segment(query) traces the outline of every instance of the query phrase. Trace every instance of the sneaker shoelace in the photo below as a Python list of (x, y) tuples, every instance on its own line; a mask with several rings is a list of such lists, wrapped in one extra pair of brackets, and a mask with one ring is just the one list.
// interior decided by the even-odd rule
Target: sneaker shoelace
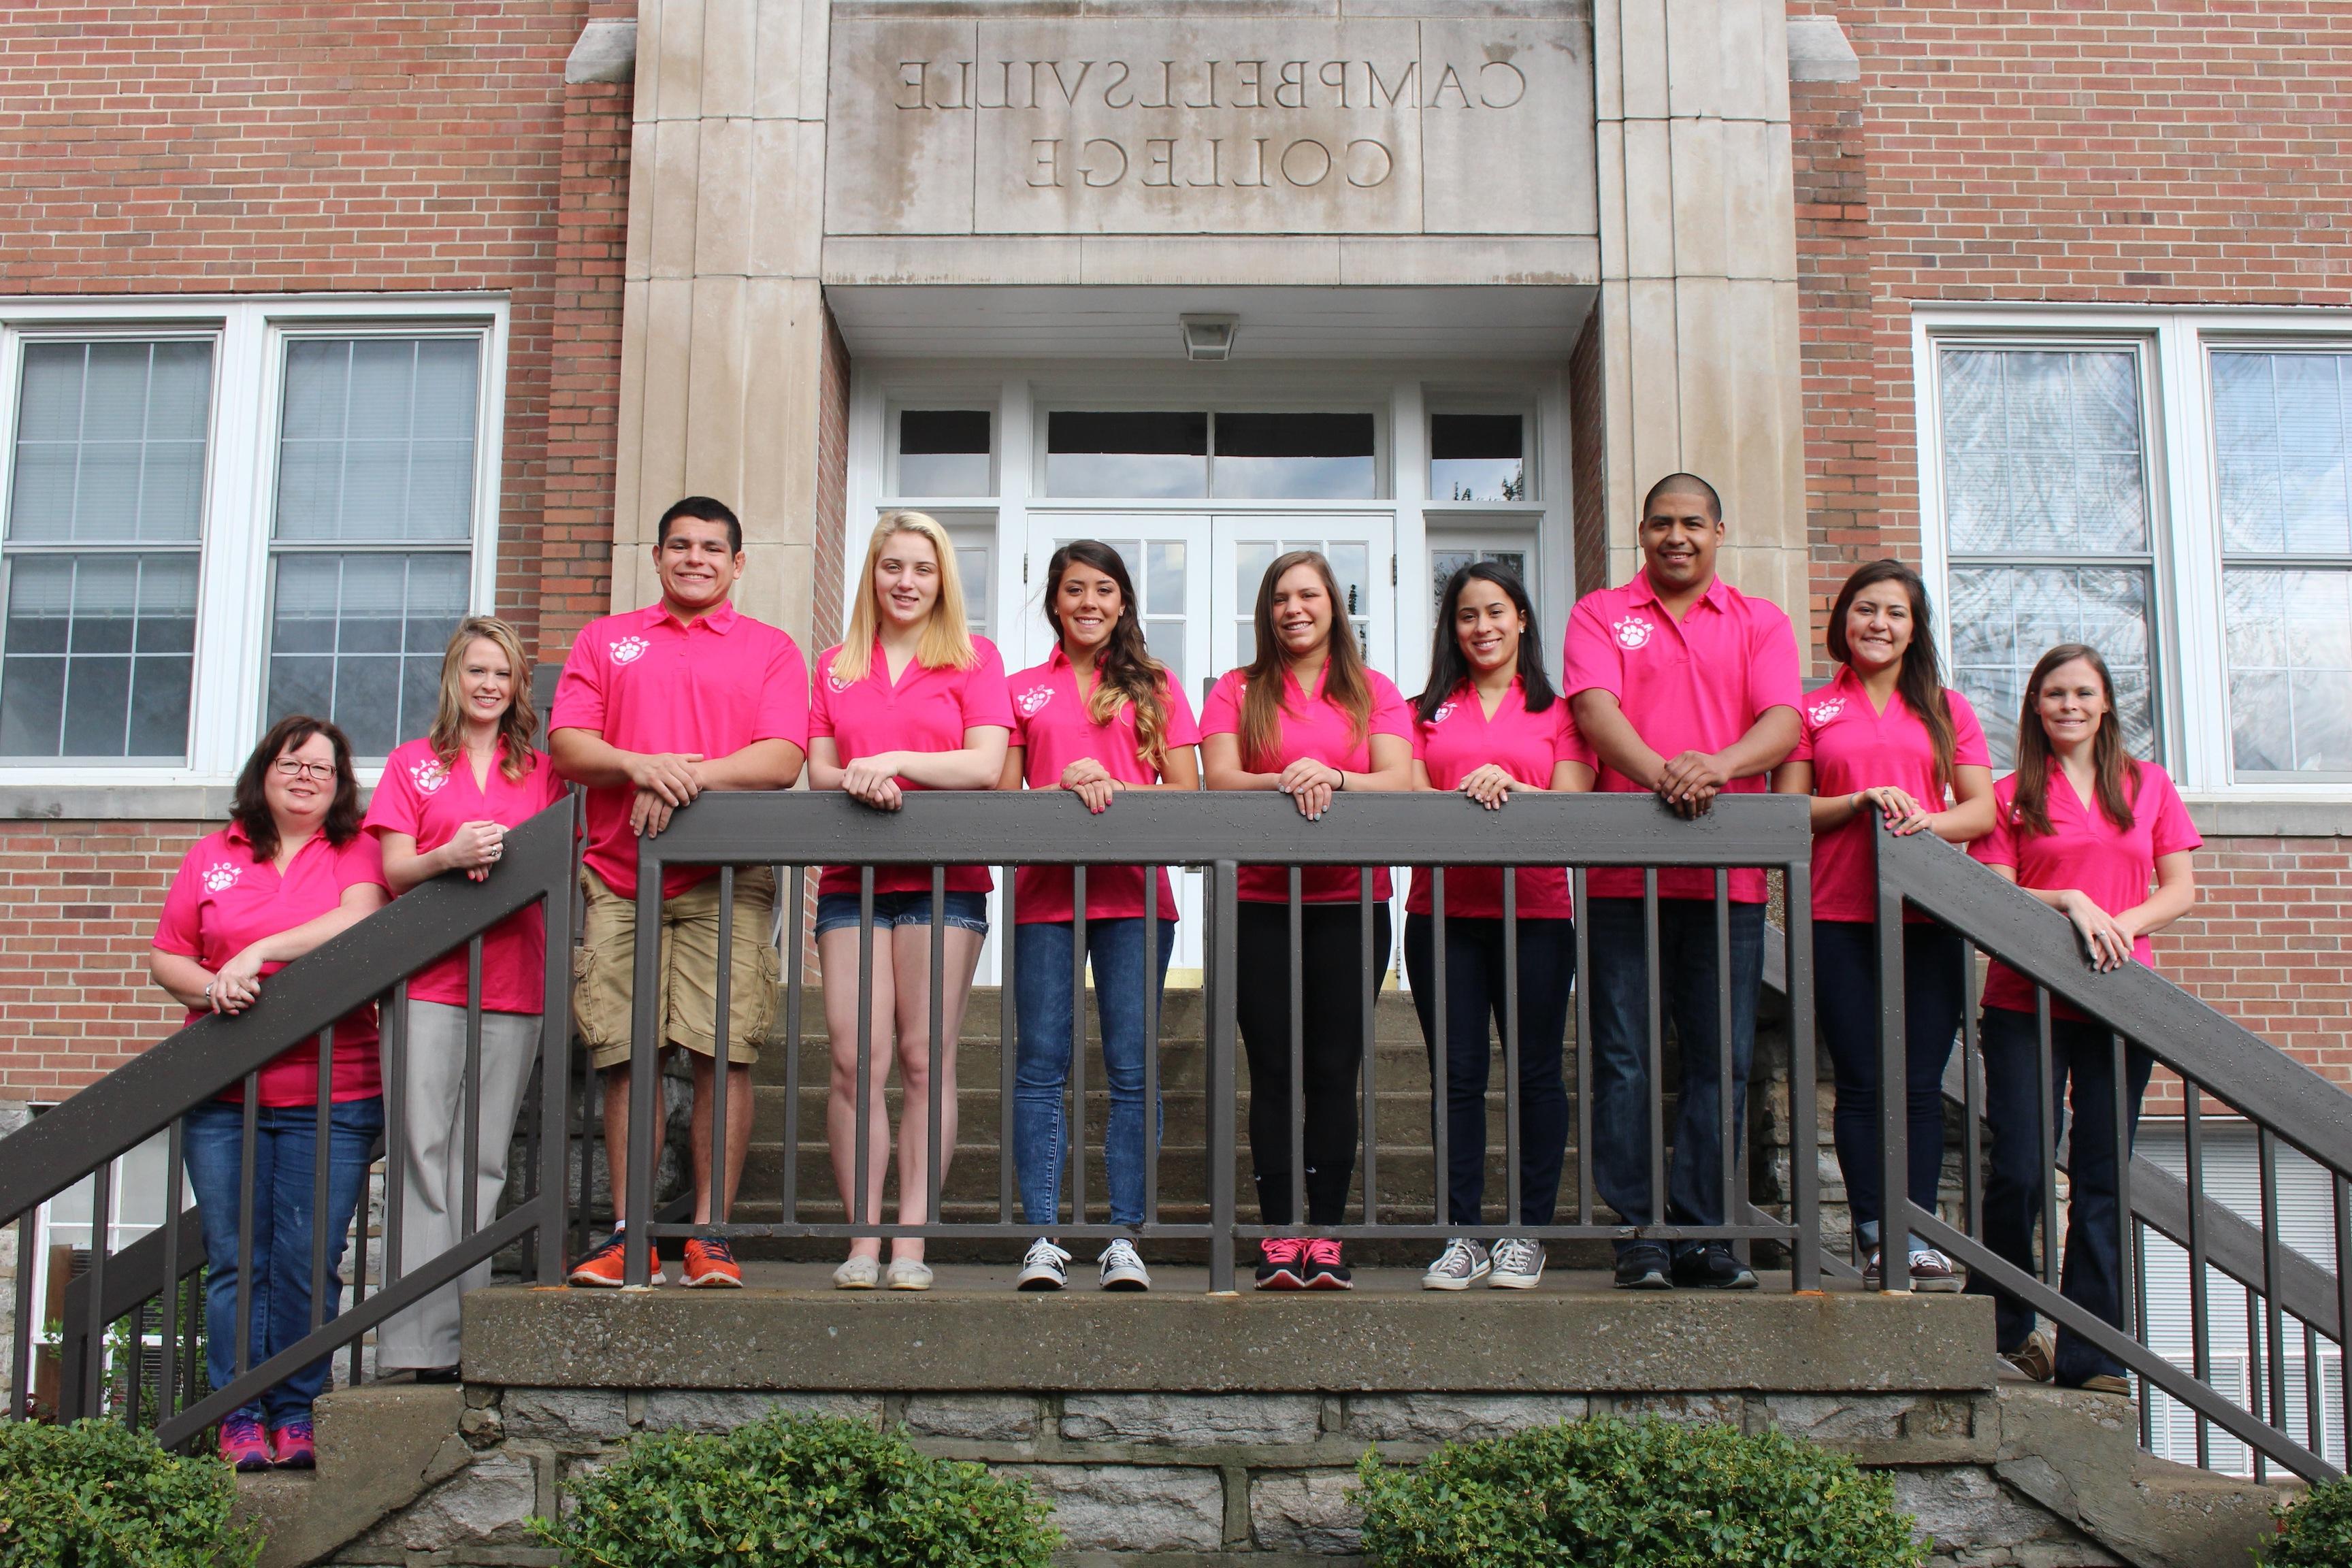
[(1314, 1238), (1305, 1242), (1304, 1248), (1307, 1260), (1317, 1267), (1339, 1267), (1341, 1262), (1341, 1244), (1334, 1238)]
[(1071, 1255), (1051, 1240), (1041, 1237), (1034, 1241), (1024, 1258), (1024, 1267), (1050, 1261), (1057, 1265), (1067, 1264)]
[(1279, 1266), (1294, 1266), (1300, 1262), (1307, 1251), (1307, 1244), (1295, 1237), (1269, 1237), (1262, 1243), (1262, 1251), (1268, 1263)]
[(719, 1237), (704, 1237), (696, 1239), (709, 1261), (730, 1263), (734, 1261), (730, 1245), (725, 1239)]
[(1102, 1264), (1106, 1268), (1141, 1268), (1140, 1259), (1131, 1243), (1124, 1237), (1113, 1239), (1107, 1247), (1101, 1259)]
[(1498, 1241), (1492, 1255), (1493, 1265), (1497, 1271), (1511, 1273), (1526, 1273), (1532, 1269), (1539, 1255), (1538, 1245), (1524, 1238), (1512, 1237)]
[(1476, 1257), (1472, 1243), (1465, 1238), (1454, 1237), (1448, 1240), (1444, 1252), (1433, 1267), (1431, 1272), (1439, 1276), (1466, 1278), (1476, 1268)]

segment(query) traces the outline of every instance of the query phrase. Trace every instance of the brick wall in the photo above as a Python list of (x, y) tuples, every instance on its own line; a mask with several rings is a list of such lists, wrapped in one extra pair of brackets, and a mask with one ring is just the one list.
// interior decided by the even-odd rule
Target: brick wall
[(176, 1028), (182, 1015), (147, 978), (146, 962), (165, 888), (190, 844), (215, 825), (180, 822), (14, 822), (0, 831), (0, 1100), (53, 1100), (96, 1079)]
[(2164, 973), (2214, 1007), (2340, 1083), (2352, 1084), (2352, 844), (2343, 839), (2210, 838), (2195, 858), (2200, 896), (2196, 910), (2156, 939)]

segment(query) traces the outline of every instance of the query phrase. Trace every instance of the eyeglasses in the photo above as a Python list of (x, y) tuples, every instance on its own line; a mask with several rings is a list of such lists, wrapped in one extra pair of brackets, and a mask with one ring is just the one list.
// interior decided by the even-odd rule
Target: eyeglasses
[(289, 756), (283, 756), (276, 760), (274, 766), (276, 773), (286, 778), (306, 778), (318, 782), (328, 782), (334, 778), (337, 771), (336, 764), (331, 762), (306, 761)]

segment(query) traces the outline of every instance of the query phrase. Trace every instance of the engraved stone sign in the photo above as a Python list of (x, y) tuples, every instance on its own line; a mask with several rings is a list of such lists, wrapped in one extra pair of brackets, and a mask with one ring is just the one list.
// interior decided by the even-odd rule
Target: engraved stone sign
[(835, 235), (1299, 234), (1586, 235), (1596, 231), (1591, 65), (1582, 18), (835, 18), (827, 106), (826, 233)]

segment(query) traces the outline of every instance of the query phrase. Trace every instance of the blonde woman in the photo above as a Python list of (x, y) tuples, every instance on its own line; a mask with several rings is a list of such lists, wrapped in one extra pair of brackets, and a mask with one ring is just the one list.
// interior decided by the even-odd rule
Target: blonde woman
[[(500, 619), (477, 616), (461, 623), (445, 654), (437, 713), (428, 735), (396, 747), (389, 757), (363, 824), (380, 844), (387, 880), (395, 897), (439, 876), (458, 873), (484, 880), (501, 858), (504, 834), (562, 798), (565, 787), (546, 755), (534, 748), (540, 723), (528, 691), (528, 666), (515, 632)], [(466, 1154), (462, 1137), (468, 958), (462, 947), (412, 979), (403, 1082), (401, 1269), (420, 1266), (462, 1240)], [(541, 912), (535, 905), (510, 917), (483, 935), (474, 1215), (478, 1226), (495, 1218), (515, 1121), (536, 1057), (543, 1005), (544, 934)], [(488, 1261), (389, 1321), (378, 1332), (378, 1367), (415, 1369), (418, 1382), (454, 1382), (457, 1376), (460, 1296), (490, 1281)]]
[[(870, 538), (845, 641), (818, 658), (810, 713), (811, 787), (842, 790), (874, 810), (897, 811), (907, 790), (994, 788), (1003, 771), (1013, 719), (1003, 661), (994, 647), (970, 632), (952, 546), (940, 524), (922, 512), (887, 513)], [(866, 1169), (856, 1170), (858, 1001), (854, 982), (824, 987), (832, 1060), (827, 1124), (835, 1176), (849, 1213), (878, 1215), (889, 1127), (883, 1090), (895, 1056), (904, 1100), (897, 1156), (899, 1225), (928, 1222), (931, 1049), (929, 1021), (930, 869), (905, 866), (875, 870)], [(985, 867), (949, 867), (946, 886), (939, 1142), (943, 1168), (956, 1142), (955, 1047), (976, 962), (987, 931), (986, 897), (993, 883)], [(816, 930), (822, 967), (828, 978), (847, 983), (859, 972), (860, 876), (857, 867), (831, 866), (821, 875)], [(928, 1289), (932, 1279), (919, 1239), (895, 1239), (886, 1275), (879, 1237), (859, 1237), (833, 1278), (840, 1289)]]

